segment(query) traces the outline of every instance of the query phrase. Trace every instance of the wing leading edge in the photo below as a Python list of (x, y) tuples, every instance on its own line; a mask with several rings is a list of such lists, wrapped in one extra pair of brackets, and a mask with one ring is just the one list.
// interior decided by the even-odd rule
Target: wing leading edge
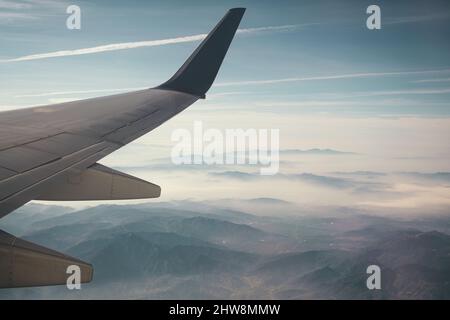
[[(4, 216), (33, 199), (60, 200), (85, 200), (151, 198), (159, 196), (161, 190), (158, 186), (100, 165), (97, 161), (135, 139), (149, 132), (206, 95), (216, 76), (244, 13), (245, 9), (236, 8), (229, 11), (203, 41), (172, 78), (155, 88), (105, 97), (77, 101), (55, 105), (10, 111), (0, 113), (0, 199), (0, 218)], [(69, 264), (76, 264), (89, 273), (82, 277), (82, 282), (90, 282), (93, 270), (89, 264), (42, 247), (32, 244), (0, 231), (0, 288), (24, 286), (35, 286), (65, 284), (67, 276), (63, 267)], [(31, 278), (28, 266), (38, 266)]]

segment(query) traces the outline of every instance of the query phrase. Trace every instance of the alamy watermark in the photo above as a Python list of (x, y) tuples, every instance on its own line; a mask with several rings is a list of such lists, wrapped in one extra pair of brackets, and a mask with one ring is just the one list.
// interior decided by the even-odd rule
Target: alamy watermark
[(366, 25), (369, 30), (380, 30), (381, 28), (381, 10), (379, 6), (377, 5), (371, 5), (367, 7), (366, 12), (366, 13), (371, 15), (366, 19)]
[(172, 148), (171, 156), (172, 162), (177, 165), (188, 164), (203, 165), (201, 164), (211, 165), (215, 164), (220, 165), (260, 165), (260, 175), (274, 175), (278, 173), (279, 169), (279, 129), (229, 129), (221, 130), (213, 128), (203, 129), (203, 123), (200, 121), (195, 121), (192, 130), (184, 129), (179, 128), (173, 131), (170, 139), (177, 144)]
[(71, 265), (67, 267), (66, 272), (69, 275), (67, 279), (66, 284), (67, 289), (72, 290), (80, 290), (81, 288), (81, 268), (77, 265)]
[(381, 268), (377, 265), (369, 265), (366, 270), (366, 273), (370, 275), (367, 279), (366, 281), (366, 285), (369, 290), (380, 290), (381, 288)]
[(80, 30), (81, 28), (81, 9), (79, 6), (75, 5), (71, 5), (66, 8), (66, 13), (69, 14), (69, 15), (66, 21), (66, 25), (67, 29), (72, 30)]

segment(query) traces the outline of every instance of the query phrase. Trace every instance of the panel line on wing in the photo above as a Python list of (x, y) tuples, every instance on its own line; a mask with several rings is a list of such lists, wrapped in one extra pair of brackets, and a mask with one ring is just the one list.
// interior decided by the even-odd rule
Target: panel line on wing
[[(46, 176), (43, 178), (33, 182), (23, 186), (19, 189), (9, 193), (5, 195), (0, 194), (0, 201), (2, 202), (29, 188), (43, 181), (44, 181), (74, 165), (71, 161), (68, 166), (64, 166), (59, 171), (58, 169), (50, 175)], [(47, 165), (41, 166), (33, 169), (27, 172), (22, 173), (6, 179), (0, 182), (1, 191), (5, 185), (14, 181), (15, 180), (28, 177), (35, 172), (41, 169), (42, 170), (46, 166), (52, 165), (47, 163)], [(61, 161), (74, 156), (78, 154), (86, 151), (97, 146), (100, 146), (104, 143), (102, 142), (98, 144), (78, 151), (59, 160)], [(90, 153), (84, 157), (74, 163), (80, 162), (93, 155), (101, 152), (110, 146), (105, 146), (99, 150), (95, 150), (92, 154)]]

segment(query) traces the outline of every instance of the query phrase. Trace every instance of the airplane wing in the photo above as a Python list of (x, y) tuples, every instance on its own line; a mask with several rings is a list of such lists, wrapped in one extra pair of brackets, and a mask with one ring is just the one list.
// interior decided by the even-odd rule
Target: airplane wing
[[(0, 218), (32, 200), (101, 200), (154, 198), (160, 196), (160, 187), (156, 185), (106, 167), (97, 163), (102, 158), (137, 138), (151, 131), (198, 100), (204, 98), (215, 78), (244, 13), (245, 9), (236, 7), (228, 12), (176, 73), (166, 82), (155, 88), (110, 96), (39, 107), (4, 112), (0, 112)], [(89, 264), (17, 238), (0, 230), (0, 288), (10, 287), (66, 284), (66, 267), (75, 264), (85, 271), (81, 282), (90, 282), (93, 271)]]

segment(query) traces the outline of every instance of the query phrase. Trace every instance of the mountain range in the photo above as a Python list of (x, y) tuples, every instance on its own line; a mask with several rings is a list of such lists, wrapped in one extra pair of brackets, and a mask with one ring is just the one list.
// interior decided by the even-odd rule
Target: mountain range
[[(64, 286), (38, 288), (0, 289), (0, 299), (89, 299), (93, 298), (104, 299), (306, 299), (450, 299), (450, 236), (446, 227), (436, 230), (442, 217), (402, 220), (358, 213), (321, 215), (255, 215), (214, 205), (187, 201), (176, 205), (167, 203), (119, 206), (115, 205), (104, 205), (76, 211), (68, 208), (33, 204), (5, 218), (0, 227), (26, 239), (93, 263), (95, 272), (93, 283), (82, 285), (82, 291), (69, 291)], [(366, 287), (367, 267), (374, 264), (381, 268), (381, 290), (370, 290)], [(254, 204), (267, 204), (268, 198), (250, 200)]]

